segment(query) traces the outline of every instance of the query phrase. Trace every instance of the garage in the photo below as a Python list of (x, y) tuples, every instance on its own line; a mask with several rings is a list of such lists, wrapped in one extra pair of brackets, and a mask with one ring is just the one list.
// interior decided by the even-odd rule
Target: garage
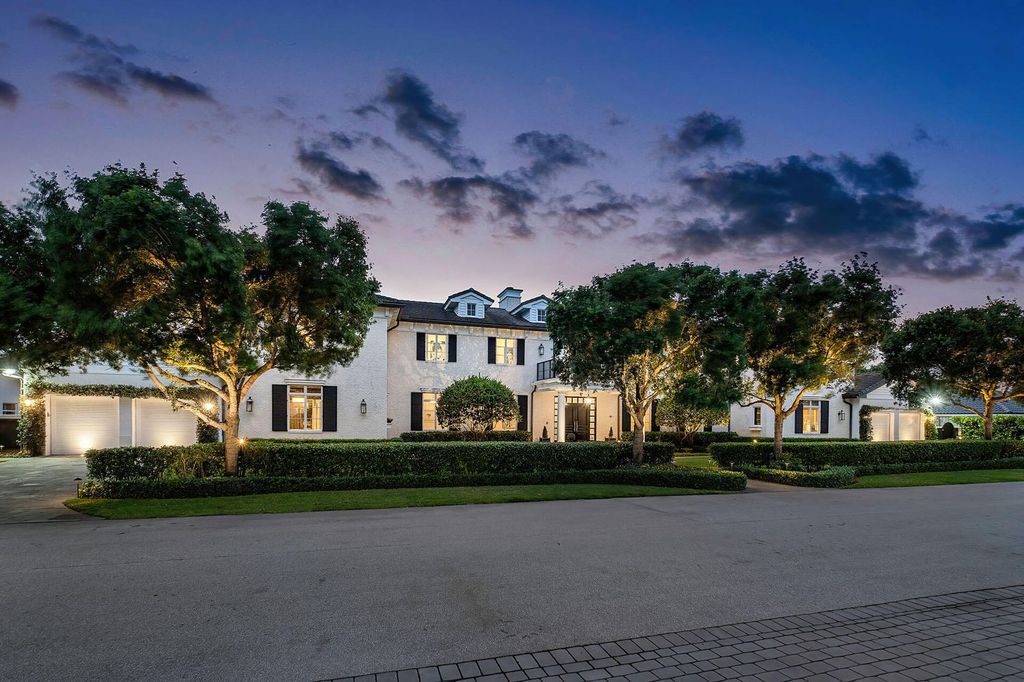
[(175, 412), (168, 401), (157, 398), (135, 400), (135, 444), (141, 446), (185, 445), (194, 443), (196, 439), (196, 417), (189, 411), (182, 409)]
[(50, 454), (81, 454), (91, 448), (105, 448), (119, 446), (119, 400), (111, 397), (75, 396), (59, 396), (55, 395), (50, 397), (49, 411), (50, 421)]

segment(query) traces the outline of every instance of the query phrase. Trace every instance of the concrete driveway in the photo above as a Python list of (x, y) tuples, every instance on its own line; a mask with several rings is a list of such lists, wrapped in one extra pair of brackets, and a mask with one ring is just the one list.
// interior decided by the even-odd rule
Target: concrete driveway
[(64, 507), (61, 501), (75, 495), (76, 489), (75, 477), (86, 477), (85, 460), (79, 456), (54, 456), (10, 459), (0, 459), (0, 524), (65, 520), (81, 520), (87, 518)]
[(0, 525), (0, 677), (10, 679), (316, 679), (493, 657), (966, 590), (1024, 583), (1024, 483), (919, 488), (629, 499), (140, 521)]

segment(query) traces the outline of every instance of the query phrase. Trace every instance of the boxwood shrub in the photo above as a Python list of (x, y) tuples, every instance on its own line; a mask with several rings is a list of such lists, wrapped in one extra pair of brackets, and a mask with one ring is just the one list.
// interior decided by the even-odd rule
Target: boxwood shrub
[(491, 442), (498, 441), (502, 442), (513, 441), (532, 441), (532, 435), (530, 431), (521, 430), (487, 431), (483, 432), (457, 431), (445, 430), (447, 431), (417, 431), (405, 432), (400, 435), (400, 440), (408, 442), (435, 442), (484, 441)]
[[(659, 431), (655, 432), (646, 432), (645, 437), (646, 443), (657, 442), (671, 442), (677, 451), (687, 449), (697, 452), (706, 452), (709, 444), (719, 442), (731, 442), (739, 439), (738, 433), (730, 432), (697, 432), (688, 436), (682, 432), (668, 431)], [(625, 431), (621, 433), (620, 440), (626, 442), (632, 442), (632, 431)]]
[(840, 488), (853, 484), (857, 472), (853, 467), (841, 466), (839, 467), (829, 467), (813, 472), (769, 468), (763, 467), (743, 467), (739, 469), (750, 478), (759, 480), (803, 487), (830, 488)]
[[(1024, 444), (1019, 441), (972, 441), (949, 440), (945, 441), (839, 442), (814, 442), (784, 443), (782, 461), (811, 468), (819, 468), (831, 465), (861, 467), (929, 462), (982, 461), (1024, 455)], [(711, 455), (721, 466), (761, 466), (770, 461), (772, 454), (772, 442), (758, 444), (730, 443), (713, 444), (710, 449)]]
[(857, 467), (857, 476), (871, 475), (928, 472), (976, 470), (995, 469), (1024, 469), (1024, 457), (1007, 458), (988, 460), (977, 460), (912, 463), (863, 466)]
[(400, 475), (348, 477), (222, 477), (202, 479), (161, 479), (89, 480), (81, 485), (80, 496), (91, 498), (183, 498), (228, 496), (284, 492), (501, 485), (567, 484), (596, 483), (640, 485), (718, 491), (742, 491), (747, 478), (739, 472), (670, 469), (666, 468), (620, 468), (583, 471), (545, 471), (505, 473)]
[(88, 477), (94, 479), (124, 479), (173, 477), (203, 477), (224, 475), (223, 445), (216, 443), (205, 443), (185, 446), (143, 447), (125, 447), (89, 450), (85, 453)]

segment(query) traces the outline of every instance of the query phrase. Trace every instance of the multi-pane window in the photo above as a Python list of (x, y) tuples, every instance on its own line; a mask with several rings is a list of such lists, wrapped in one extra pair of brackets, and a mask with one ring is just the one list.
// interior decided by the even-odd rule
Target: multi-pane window
[(515, 339), (501, 338), (497, 338), (495, 345), (496, 352), (495, 361), (498, 364), (514, 365), (517, 364), (516, 352), (517, 341)]
[(538, 322), (542, 322), (546, 321), (546, 308), (537, 308), (536, 311), (536, 317)]
[(437, 421), (436, 408), (437, 399), (440, 393), (428, 393), (424, 392), (422, 395), (422, 429), (426, 431), (438, 430), (440, 428)]
[(477, 314), (477, 303), (466, 303), (466, 312), (467, 316), (475, 317)]
[(821, 425), (821, 402), (817, 400), (805, 400), (801, 402), (802, 416), (802, 429), (804, 433), (820, 433)]
[(4, 402), (0, 408), (0, 415), (9, 416), (13, 416), (17, 414), (17, 403), (11, 402)]
[(762, 426), (762, 408), (756, 405), (753, 409), (753, 426)]
[(448, 361), (448, 336), (445, 334), (425, 334), (425, 349), (427, 361), (444, 363)]
[(322, 409), (323, 387), (315, 385), (289, 385), (288, 389), (289, 397), (288, 407), (289, 413), (289, 431), (322, 431)]

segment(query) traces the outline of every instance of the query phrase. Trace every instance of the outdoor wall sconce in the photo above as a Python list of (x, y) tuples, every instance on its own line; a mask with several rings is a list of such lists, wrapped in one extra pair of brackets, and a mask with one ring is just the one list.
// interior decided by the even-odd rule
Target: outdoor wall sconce
[(544, 356), (545, 354), (545, 348), (543, 344), (540, 344), (538, 350), (538, 355), (540, 356)]
[(841, 409), (838, 413), (838, 420), (841, 422), (845, 420), (845, 411)]
[(245, 402), (245, 409), (247, 413), (252, 413), (253, 409), (254, 402), (252, 396), (249, 396)]
[(363, 416), (367, 414), (367, 403), (365, 399), (364, 399), (360, 401), (359, 409), (360, 407), (360, 412)]

